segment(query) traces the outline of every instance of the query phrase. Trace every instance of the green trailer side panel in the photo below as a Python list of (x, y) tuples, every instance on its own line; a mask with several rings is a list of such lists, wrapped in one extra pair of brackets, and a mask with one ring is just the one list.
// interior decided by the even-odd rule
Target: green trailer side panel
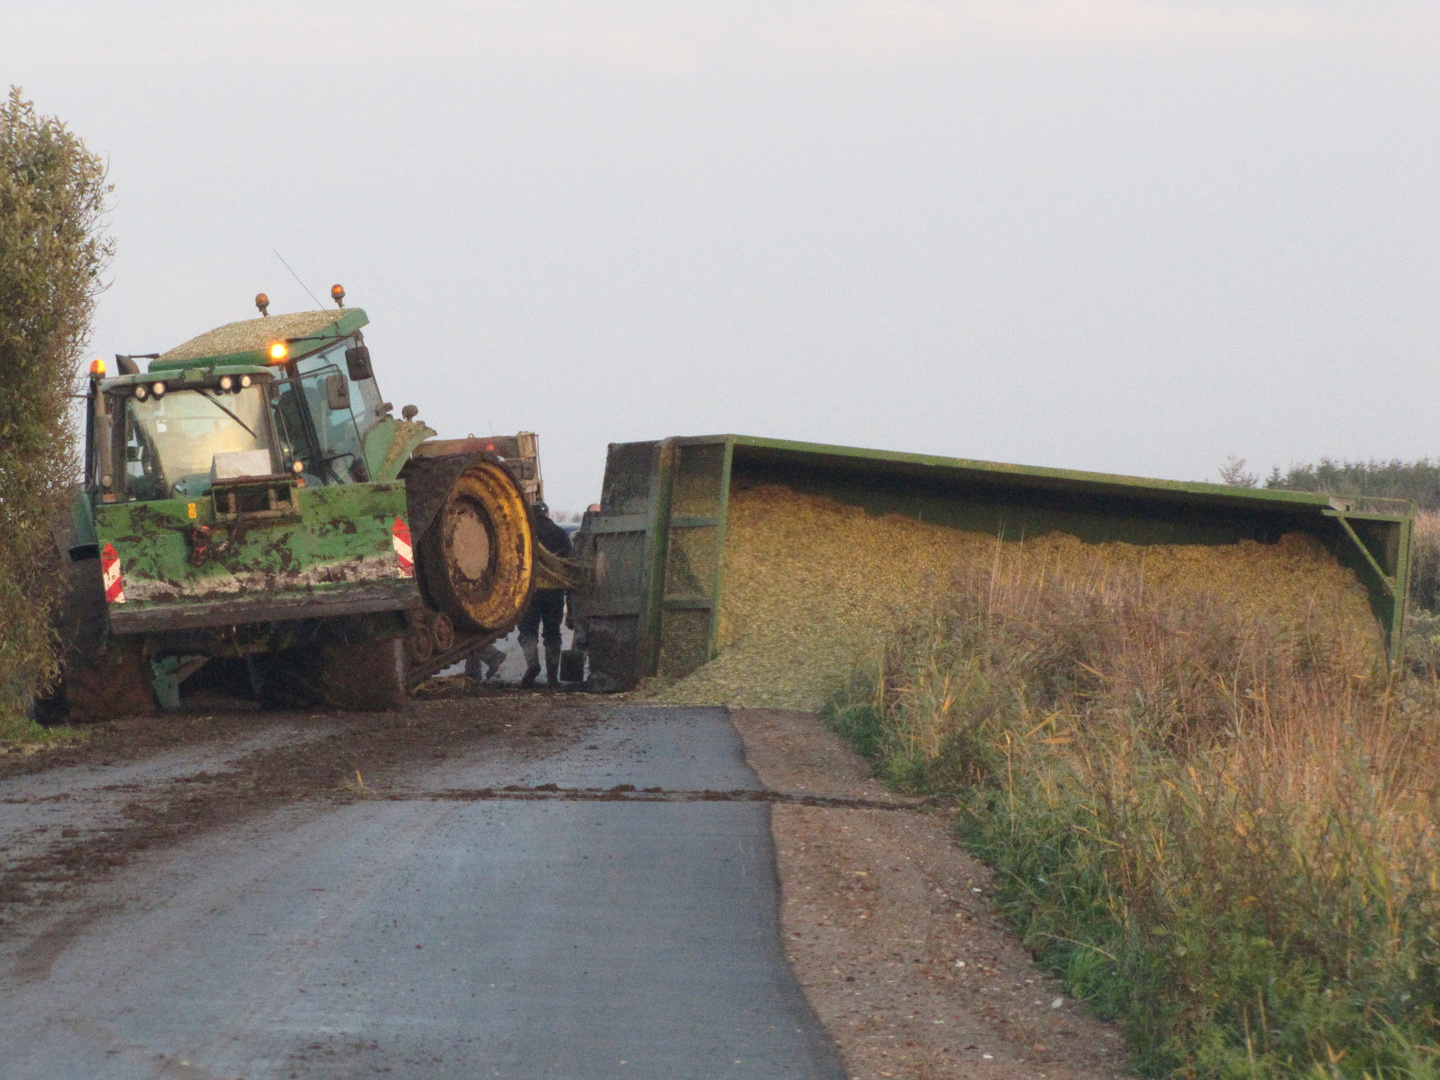
[(682, 677), (712, 659), (723, 537), (723, 512), (728, 496), (724, 486), (730, 447), (722, 442), (675, 446), (665, 554), (661, 589), (660, 628), (654, 662), (655, 671), (662, 676)]
[[(367, 610), (407, 607), (420, 601), (414, 579), (403, 572), (394, 547), (393, 526), (407, 514), (403, 481), (296, 489), (297, 513), (289, 519), (217, 524), (211, 497), (99, 505), (95, 511), (97, 539), (102, 550), (112, 544), (119, 557), (124, 600), (109, 605), (112, 626), (118, 633), (254, 621), (238, 608), (231, 612), (228, 602), (264, 602), (270, 618), (283, 618), (286, 608), (294, 608), (294, 617), (308, 617), (365, 595)], [(211, 527), (210, 554), (195, 565), (188, 535), (196, 524)]]
[(589, 646), (592, 663), (629, 686), (652, 673), (653, 644), (659, 630), (659, 599), (649, 590), (664, 532), (656, 523), (668, 517), (667, 502), (659, 497), (661, 488), (668, 490), (668, 462), (662, 466), (661, 442), (611, 444), (608, 453), (602, 501), (603, 511), (594, 536), (594, 563), (585, 602), (588, 613)]
[(1271, 544), (1289, 532), (1306, 532), (1320, 540), (1365, 585), (1373, 612), (1387, 635), (1392, 663), (1401, 654), (1414, 506), (1390, 499), (1359, 504), (1317, 494), (1234, 488), (727, 435), (611, 445), (597, 530), (597, 568), (612, 574), (597, 586), (591, 635), (593, 665), (626, 686), (653, 674), (681, 678), (713, 657), (723, 583), (722, 558), (730, 493), (757, 484), (777, 484), (861, 507), (873, 514), (896, 513), (966, 531), (1017, 541), (1059, 530), (1090, 543), (1223, 545), (1248, 539)]

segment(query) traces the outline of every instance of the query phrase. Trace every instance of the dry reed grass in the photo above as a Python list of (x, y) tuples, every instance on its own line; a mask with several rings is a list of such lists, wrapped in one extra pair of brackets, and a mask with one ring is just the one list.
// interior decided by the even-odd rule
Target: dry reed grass
[(1414, 522), (1411, 565), (1411, 599), (1422, 607), (1433, 612), (1440, 608), (1440, 511), (1425, 511), (1417, 514)]
[(953, 792), (962, 802), (961, 833), (999, 872), (1004, 906), (1033, 948), (1101, 1011), (1122, 1021), (1137, 1063), (1147, 1074), (1188, 1076), (1431, 1075), (1440, 1006), (1440, 855), (1435, 776), (1440, 773), (1435, 686), (1382, 678), (1376, 652), (1367, 668), (1355, 611), (1295, 592), (1289, 604), (1235, 603), (1192, 588), (1089, 571), (1049, 571), (1035, 555), (1009, 552), (986, 573), (961, 574), (932, 612), (889, 639), (877, 665), (831, 713), (900, 787)]

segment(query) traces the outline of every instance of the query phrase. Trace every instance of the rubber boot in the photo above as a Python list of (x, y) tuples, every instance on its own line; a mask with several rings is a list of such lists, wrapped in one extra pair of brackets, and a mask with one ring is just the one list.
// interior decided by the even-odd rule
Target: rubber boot
[(561, 648), (560, 643), (547, 643), (545, 649), (545, 657), (548, 686), (555, 687), (560, 686), (559, 672), (560, 668)]
[(527, 689), (533, 688), (540, 672), (540, 665), (538, 643), (537, 639), (525, 639), (520, 642), (523, 654), (527, 663), (526, 669), (520, 684), (521, 688)]
[(476, 683), (495, 680), (506, 658), (506, 654), (493, 644), (471, 655), (465, 660), (465, 675)]

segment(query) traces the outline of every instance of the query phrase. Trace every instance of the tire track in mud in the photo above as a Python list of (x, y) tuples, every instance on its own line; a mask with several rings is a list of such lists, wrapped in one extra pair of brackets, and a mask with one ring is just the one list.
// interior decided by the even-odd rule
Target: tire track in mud
[(623, 784), (608, 788), (572, 788), (549, 784), (532, 785), (508, 785), (498, 788), (419, 790), (395, 789), (366, 789), (356, 795), (393, 801), (494, 801), (499, 800), (532, 801), (536, 800), (659, 802), (761, 802), (845, 809), (886, 810), (912, 810), (918, 807), (944, 805), (941, 799), (880, 799), (801, 792), (743, 789), (713, 790), (678, 790), (659, 787), (637, 788), (633, 785)]
[[(16, 809), (45, 807), (45, 824), (0, 846), (0, 939), (13, 937), (23, 922), (83, 893), (86, 887), (145, 852), (165, 848), (213, 828), (231, 825), (285, 803), (353, 800), (379, 794), (365, 779), (383, 784), (412, 767), (433, 763), (489, 744), (512, 755), (540, 757), (580, 738), (599, 718), (592, 702), (571, 696), (493, 696), (417, 702), (399, 714), (265, 714), (261, 731), (239, 741), (215, 739), (224, 718), (175, 716), (152, 719), (134, 748), (115, 744), (123, 730), (102, 732), (93, 746), (72, 748), (47, 758), (53, 768), (88, 766), (87, 775), (76, 775), (77, 791), (24, 791), (45, 762), (22, 762), (8, 770), (20, 794), (0, 795), (3, 805)], [(185, 746), (187, 766), (180, 775), (148, 768), (146, 751)], [(232, 722), (255, 727), (255, 714), (240, 714)], [(320, 723), (324, 728), (295, 734), (296, 727)], [(59, 839), (47, 840), (43, 834), (59, 832)], [(106, 783), (108, 773), (121, 782)]]

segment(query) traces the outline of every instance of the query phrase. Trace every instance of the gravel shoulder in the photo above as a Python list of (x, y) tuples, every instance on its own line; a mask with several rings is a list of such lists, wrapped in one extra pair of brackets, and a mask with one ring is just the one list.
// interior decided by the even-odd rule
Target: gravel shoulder
[[(782, 922), (788, 957), (812, 1007), (837, 1042), (851, 1076), (859, 1080), (989, 1077), (1006, 1080), (1100, 1080), (1128, 1075), (1124, 1052), (1116, 1029), (1093, 1019), (1045, 974), (990, 909), (990, 871), (951, 840), (948, 812), (935, 806), (895, 811), (774, 805), (771, 816), (782, 889)], [(731, 719), (744, 740), (748, 762), (769, 789), (879, 799), (893, 796), (869, 774), (864, 762), (812, 713), (786, 710), (732, 710)]]

